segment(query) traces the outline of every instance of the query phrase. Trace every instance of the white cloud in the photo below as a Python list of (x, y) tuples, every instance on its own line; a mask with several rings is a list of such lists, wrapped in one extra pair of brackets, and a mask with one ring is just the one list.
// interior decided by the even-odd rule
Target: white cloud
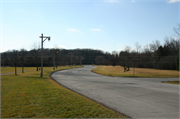
[(93, 31), (102, 31), (99, 29), (90, 29)]
[[(122, 1), (123, 3), (123, 0), (104, 0), (106, 2), (118, 2)], [(135, 2), (135, 0), (132, 0), (130, 1)], [(127, 0), (124, 0), (125, 1)]]
[(107, 2), (118, 2), (118, 0), (104, 0)]
[(74, 29), (72, 28), (68, 29), (70, 28), (65, 29), (68, 31), (79, 32), (81, 30)]
[(109, 47), (112, 47), (112, 44), (108, 44)]
[(103, 52), (103, 49), (102, 48), (98, 48), (98, 50), (102, 50)]
[(175, 40), (180, 40), (180, 38), (174, 36), (170, 37)]
[(72, 47), (69, 49), (76, 49), (76, 47)]
[(123, 49), (124, 51), (129, 50), (130, 52), (134, 50), (134, 49), (129, 46), (125, 46)]
[(180, 0), (170, 0), (169, 3), (171, 3), (180, 2)]
[(62, 45), (51, 45), (50, 48), (61, 48), (66, 49), (66, 46)]

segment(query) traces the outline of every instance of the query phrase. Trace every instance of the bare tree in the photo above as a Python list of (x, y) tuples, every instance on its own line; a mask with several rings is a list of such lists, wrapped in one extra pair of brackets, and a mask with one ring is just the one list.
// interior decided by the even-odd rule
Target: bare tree
[[(141, 47), (141, 45), (137, 42), (136, 41), (135, 45), (137, 52), (136, 56), (138, 61), (138, 65), (140, 65), (140, 59), (139, 54)], [(135, 63), (134, 66), (135, 68)]]
[(153, 61), (154, 67), (156, 70), (157, 60), (159, 59), (157, 59), (155, 51), (157, 51), (160, 46), (160, 43), (157, 39), (154, 43), (154, 40), (150, 45), (149, 43), (150, 49), (153, 53)]
[(156, 42), (153, 41), (150, 45), (149, 43), (150, 49), (151, 51), (155, 52), (157, 49), (158, 51), (158, 49), (160, 46), (160, 41), (158, 40), (154, 41)]
[(55, 48), (51, 50), (52, 58), (53, 70), (55, 70), (56, 63), (55, 62), (56, 49)]
[(129, 46), (125, 46), (124, 50), (129, 53), (131, 52), (131, 47)]
[(124, 50), (125, 48), (125, 51), (121, 51), (120, 53), (120, 57), (119, 60), (120, 58), (120, 63), (124, 68), (124, 72), (131, 70), (129, 69), (131, 60), (132, 60), (132, 58), (130, 54), (131, 50), (131, 47), (129, 46), (125, 46)]
[(112, 51), (112, 55), (115, 57), (119, 56), (118, 55), (118, 52), (116, 51)]
[(144, 45), (143, 52), (146, 53), (150, 53), (150, 48), (147, 44), (145, 47)]
[(135, 46), (138, 54), (139, 52), (137, 51), (140, 51), (141, 47), (141, 45), (137, 42), (136, 41)]
[(180, 38), (180, 23), (177, 28), (174, 28), (174, 31), (176, 35)]
[(172, 37), (171, 38), (165, 37), (164, 40), (165, 41), (164, 46), (168, 47), (169, 49), (169, 51), (168, 52), (172, 54), (170, 55), (174, 54), (178, 54), (176, 53), (179, 52), (179, 47), (180, 41)]
[(25, 53), (26, 51), (23, 47), (20, 51), (20, 60), (22, 68), (22, 73), (24, 73), (24, 65)]
[(37, 43), (34, 42), (31, 47), (32, 51), (31, 49), (33, 57), (33, 58), (36, 63), (36, 67), (38, 67), (36, 69), (38, 72), (38, 68), (40, 60), (40, 45), (41, 44)]
[(18, 61), (18, 57), (19, 53), (18, 55), (18, 50), (13, 50), (12, 53), (12, 57), (15, 68), (15, 75), (17, 75), (17, 67)]
[(165, 42), (164, 45), (168, 46), (170, 44), (169, 37), (165, 36), (164, 41)]
[(99, 65), (101, 65), (105, 63), (105, 57), (103, 56), (97, 56), (95, 60), (95, 62)]

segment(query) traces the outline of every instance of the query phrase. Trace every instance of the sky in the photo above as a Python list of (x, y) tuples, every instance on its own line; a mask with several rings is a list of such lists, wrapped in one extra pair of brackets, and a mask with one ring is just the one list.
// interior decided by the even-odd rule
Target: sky
[(46, 41), (42, 44), (44, 48), (55, 48), (74, 49), (78, 48), (81, 49), (86, 48), (102, 50), (106, 52), (112, 53), (112, 51), (122, 51), (126, 46), (130, 46), (132, 50), (135, 48), (135, 43), (139, 43), (142, 47), (142, 48), (156, 40), (160, 41), (161, 45), (163, 45), (165, 36), (171, 37), (174, 36), (173, 28), (178, 26), (180, 22), (179, 11), (180, 4), (180, 0), (0, 0), (0, 25), (1, 27), (0, 52), (3, 52), (14, 49), (19, 50), (22, 48), (29, 50), (33, 49), (33, 44), (40, 44), (42, 40), (38, 37), (43, 33), (44, 36), (50, 36), (51, 38), (50, 42)]

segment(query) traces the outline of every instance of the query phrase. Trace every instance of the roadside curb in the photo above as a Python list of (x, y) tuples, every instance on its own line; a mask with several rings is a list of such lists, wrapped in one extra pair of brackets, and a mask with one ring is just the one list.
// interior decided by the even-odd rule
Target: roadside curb
[[(58, 71), (69, 70), (67, 69), (60, 69), (62, 70), (57, 70), (50, 73), (52, 74), (48, 75), (52, 78), (51, 75), (56, 72)], [(84, 66), (80, 67), (74, 67), (77, 68), (83, 68)], [(74, 68), (69, 68), (72, 69)]]

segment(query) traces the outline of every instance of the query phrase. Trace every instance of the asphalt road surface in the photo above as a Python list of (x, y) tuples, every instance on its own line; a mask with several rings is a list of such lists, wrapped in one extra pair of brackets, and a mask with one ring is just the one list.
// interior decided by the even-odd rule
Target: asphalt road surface
[(88, 65), (82, 68), (78, 68), (65, 70), (56, 72), (51, 75), (52, 78), (61, 84), (87, 97), (103, 104), (115, 110), (133, 118), (179, 118), (179, 85), (161, 83), (161, 81), (180, 80), (177, 78), (132, 78), (114, 77), (104, 76), (91, 72), (92, 68), (93, 69), (97, 67)]

